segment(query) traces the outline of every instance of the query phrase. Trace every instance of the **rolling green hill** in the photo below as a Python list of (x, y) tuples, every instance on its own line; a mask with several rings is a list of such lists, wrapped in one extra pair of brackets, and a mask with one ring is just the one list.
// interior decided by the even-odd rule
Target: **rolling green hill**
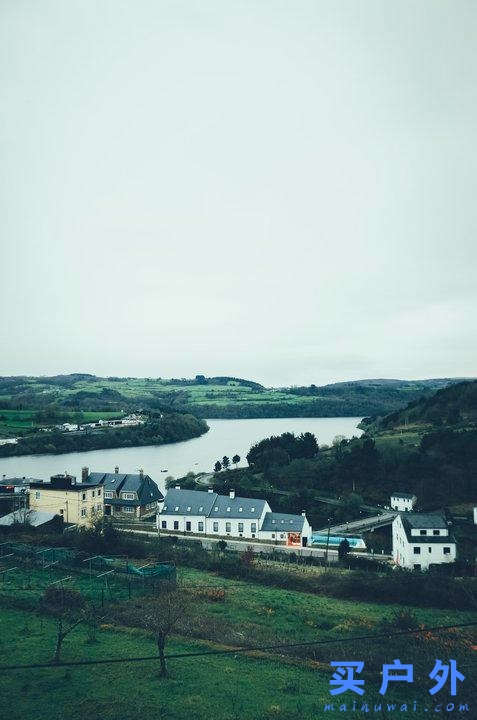
[(0, 377), (0, 410), (20, 411), (45, 410), (61, 413), (70, 412), (115, 412), (143, 408), (192, 413), (201, 418), (322, 417), (343, 416), (381, 416), (398, 411), (409, 403), (429, 396), (437, 390), (460, 380), (450, 378), (415, 381), (384, 379), (344, 382), (322, 386), (267, 388), (254, 381), (231, 377), (207, 377), (199, 375), (192, 379), (137, 378), (127, 377), (99, 377), (88, 374), (76, 373), (49, 377)]

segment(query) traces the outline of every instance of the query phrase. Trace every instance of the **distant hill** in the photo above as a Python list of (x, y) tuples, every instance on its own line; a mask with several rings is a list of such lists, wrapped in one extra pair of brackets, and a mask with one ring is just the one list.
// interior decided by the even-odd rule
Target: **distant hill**
[(167, 411), (191, 413), (202, 418), (330, 417), (337, 416), (386, 416), (401, 410), (411, 403), (430, 397), (437, 390), (458, 382), (463, 379), (443, 378), (413, 381), (393, 379), (356, 380), (320, 386), (314, 385), (300, 387), (268, 388), (254, 381), (230, 376), (209, 377), (197, 374), (194, 378), (165, 378), (99, 377), (85, 373), (74, 373), (67, 375), (28, 377), (0, 377), (0, 410), (22, 411), (33, 410), (47, 411), (51, 416), (65, 409), (69, 412), (98, 411), (125, 411), (144, 408)]
[(427, 427), (431, 426), (436, 428), (448, 426), (472, 426), (477, 423), (477, 380), (472, 380), (451, 384), (439, 390), (430, 396), (425, 396), (411, 402), (404, 408), (378, 419), (366, 419), (364, 424), (375, 430), (388, 430), (406, 427)]

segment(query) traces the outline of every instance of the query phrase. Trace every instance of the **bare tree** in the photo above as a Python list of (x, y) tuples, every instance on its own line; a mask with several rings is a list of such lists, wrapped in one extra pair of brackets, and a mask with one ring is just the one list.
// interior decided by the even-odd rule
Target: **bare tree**
[(194, 596), (192, 590), (183, 585), (172, 583), (163, 584), (160, 594), (141, 608), (141, 612), (144, 625), (154, 636), (157, 645), (160, 663), (160, 677), (167, 677), (168, 673), (165, 652), (166, 643), (170, 635), (185, 621), (189, 623), (194, 612)]
[(52, 662), (57, 665), (60, 661), (62, 646), (65, 639), (77, 626), (85, 620), (85, 598), (76, 590), (50, 586), (45, 591), (41, 601), (41, 608), (56, 619), (56, 632), (55, 649)]

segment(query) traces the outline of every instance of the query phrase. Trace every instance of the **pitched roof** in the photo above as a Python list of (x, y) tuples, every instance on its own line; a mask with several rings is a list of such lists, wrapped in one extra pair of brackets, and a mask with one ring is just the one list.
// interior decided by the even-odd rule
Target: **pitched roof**
[(301, 532), (303, 529), (305, 518), (303, 515), (288, 514), (282, 513), (267, 512), (265, 515), (264, 520), (260, 529), (261, 531), (282, 532)]
[(229, 496), (216, 495), (216, 499), (210, 513), (210, 518), (216, 518), (255, 519), (260, 518), (265, 507), (266, 501), (262, 499), (236, 497), (232, 498)]
[(161, 514), (174, 515), (191, 515), (208, 516), (212, 508), (217, 497), (217, 493), (211, 493), (204, 491), (198, 491), (192, 490), (171, 488), (167, 490)]
[(403, 523), (407, 523), (412, 529), (446, 529), (448, 526), (444, 515), (442, 512), (428, 513), (407, 513), (401, 515)]
[[(442, 512), (430, 513), (411, 513), (408, 512), (399, 514), (409, 543), (421, 543), (425, 544), (434, 543), (444, 543), (446, 544), (455, 543), (455, 539), (451, 533), (445, 517)], [(449, 535), (412, 535), (411, 530), (434, 530), (449, 529)]]
[(392, 493), (391, 492), (391, 497), (405, 499), (412, 499), (416, 497), (415, 495), (416, 494), (397, 491)]
[[(163, 499), (163, 495), (156, 484), (149, 475), (114, 473), (99, 473), (95, 472), (89, 474), (88, 479), (103, 485), (105, 492), (135, 492), (138, 496), (139, 504), (144, 504)], [(135, 501), (127, 501), (126, 502), (132, 503)]]

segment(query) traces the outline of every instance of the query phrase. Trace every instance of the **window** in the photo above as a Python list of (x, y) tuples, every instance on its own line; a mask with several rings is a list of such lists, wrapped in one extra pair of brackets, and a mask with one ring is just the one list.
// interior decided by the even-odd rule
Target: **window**
[(280, 533), (280, 538), (283, 539), (285, 538), (285, 534), (284, 533)]
[(239, 522), (238, 525), (238, 532), (243, 534), (244, 526), (243, 522)]
[(60, 515), (63, 515), (64, 513), (64, 509), (60, 509)]
[(97, 511), (100, 511), (102, 507), (102, 505), (101, 504), (97, 504)]
[(419, 570), (421, 569), (421, 565), (419, 564), (414, 564), (413, 567), (415, 570)]
[(428, 548), (428, 553), (432, 553), (432, 548), (430, 545)]
[(420, 554), (421, 552), (421, 548), (415, 546), (413, 549), (414, 554)]
[(95, 490), (92, 490), (92, 496), (94, 499), (95, 495)]
[(134, 500), (135, 498), (135, 494), (133, 493), (122, 493), (122, 495), (123, 499), (130, 500)]
[(230, 522), (226, 522), (225, 527), (227, 533), (230, 533), (231, 531), (231, 524)]
[(165, 520), (161, 521), (161, 528), (163, 529), (167, 529), (167, 521), (163, 521)]
[(251, 532), (253, 533), (257, 532), (256, 531), (257, 526), (256, 523), (252, 522), (251, 525)]
[(106, 499), (110, 499), (113, 498), (113, 493), (108, 491), (109, 492), (105, 492), (105, 495), (104, 495)]
[(186, 521), (186, 531), (191, 531), (191, 523), (190, 521)]
[(204, 523), (201, 521), (199, 521), (198, 524), (198, 530), (199, 532), (203, 532), (204, 530)]
[(275, 539), (275, 533), (272, 533), (271, 537), (273, 538), (271, 539)]
[(198, 508), (198, 512), (202, 512), (203, 510), (203, 506), (201, 506)]
[(81, 515), (82, 517), (86, 517), (86, 510), (84, 507), (81, 511)]
[(450, 554), (450, 547), (444, 547), (443, 549), (443, 553), (446, 554)]
[(241, 507), (239, 507), (239, 512), (242, 512), (243, 510), (243, 508)]
[(129, 513), (133, 513), (135, 509), (132, 507), (125, 507), (123, 508), (124, 512)]
[(433, 530), (433, 535), (435, 536), (439, 536), (440, 534), (440, 530)]
[(97, 496), (100, 497), (101, 495), (101, 489), (98, 489), (97, 492)]
[(255, 507), (251, 507), (251, 512), (255, 512)]
[(177, 505), (174, 509), (175, 512), (179, 511), (179, 507)]
[(216, 506), (215, 508), (214, 508), (215, 513), (216, 512), (220, 509)]
[(422, 536), (426, 536), (427, 534), (427, 530), (420, 530), (420, 535)]
[(187, 512), (188, 510), (190, 513), (191, 509), (191, 506), (188, 506), (187, 508)]
[(179, 523), (178, 521), (174, 521), (174, 530), (178, 530), (179, 528)]
[(167, 511), (167, 505), (164, 505), (163, 507), (163, 511)]
[(227, 512), (230, 512), (231, 508), (229, 507), (227, 507)]
[(213, 525), (213, 532), (218, 532), (218, 522), (214, 522)]
[(36, 491), (35, 494), (35, 498), (38, 499), (40, 498), (40, 491)]
[(82, 493), (82, 500), (85, 501), (86, 499), (86, 493)]

